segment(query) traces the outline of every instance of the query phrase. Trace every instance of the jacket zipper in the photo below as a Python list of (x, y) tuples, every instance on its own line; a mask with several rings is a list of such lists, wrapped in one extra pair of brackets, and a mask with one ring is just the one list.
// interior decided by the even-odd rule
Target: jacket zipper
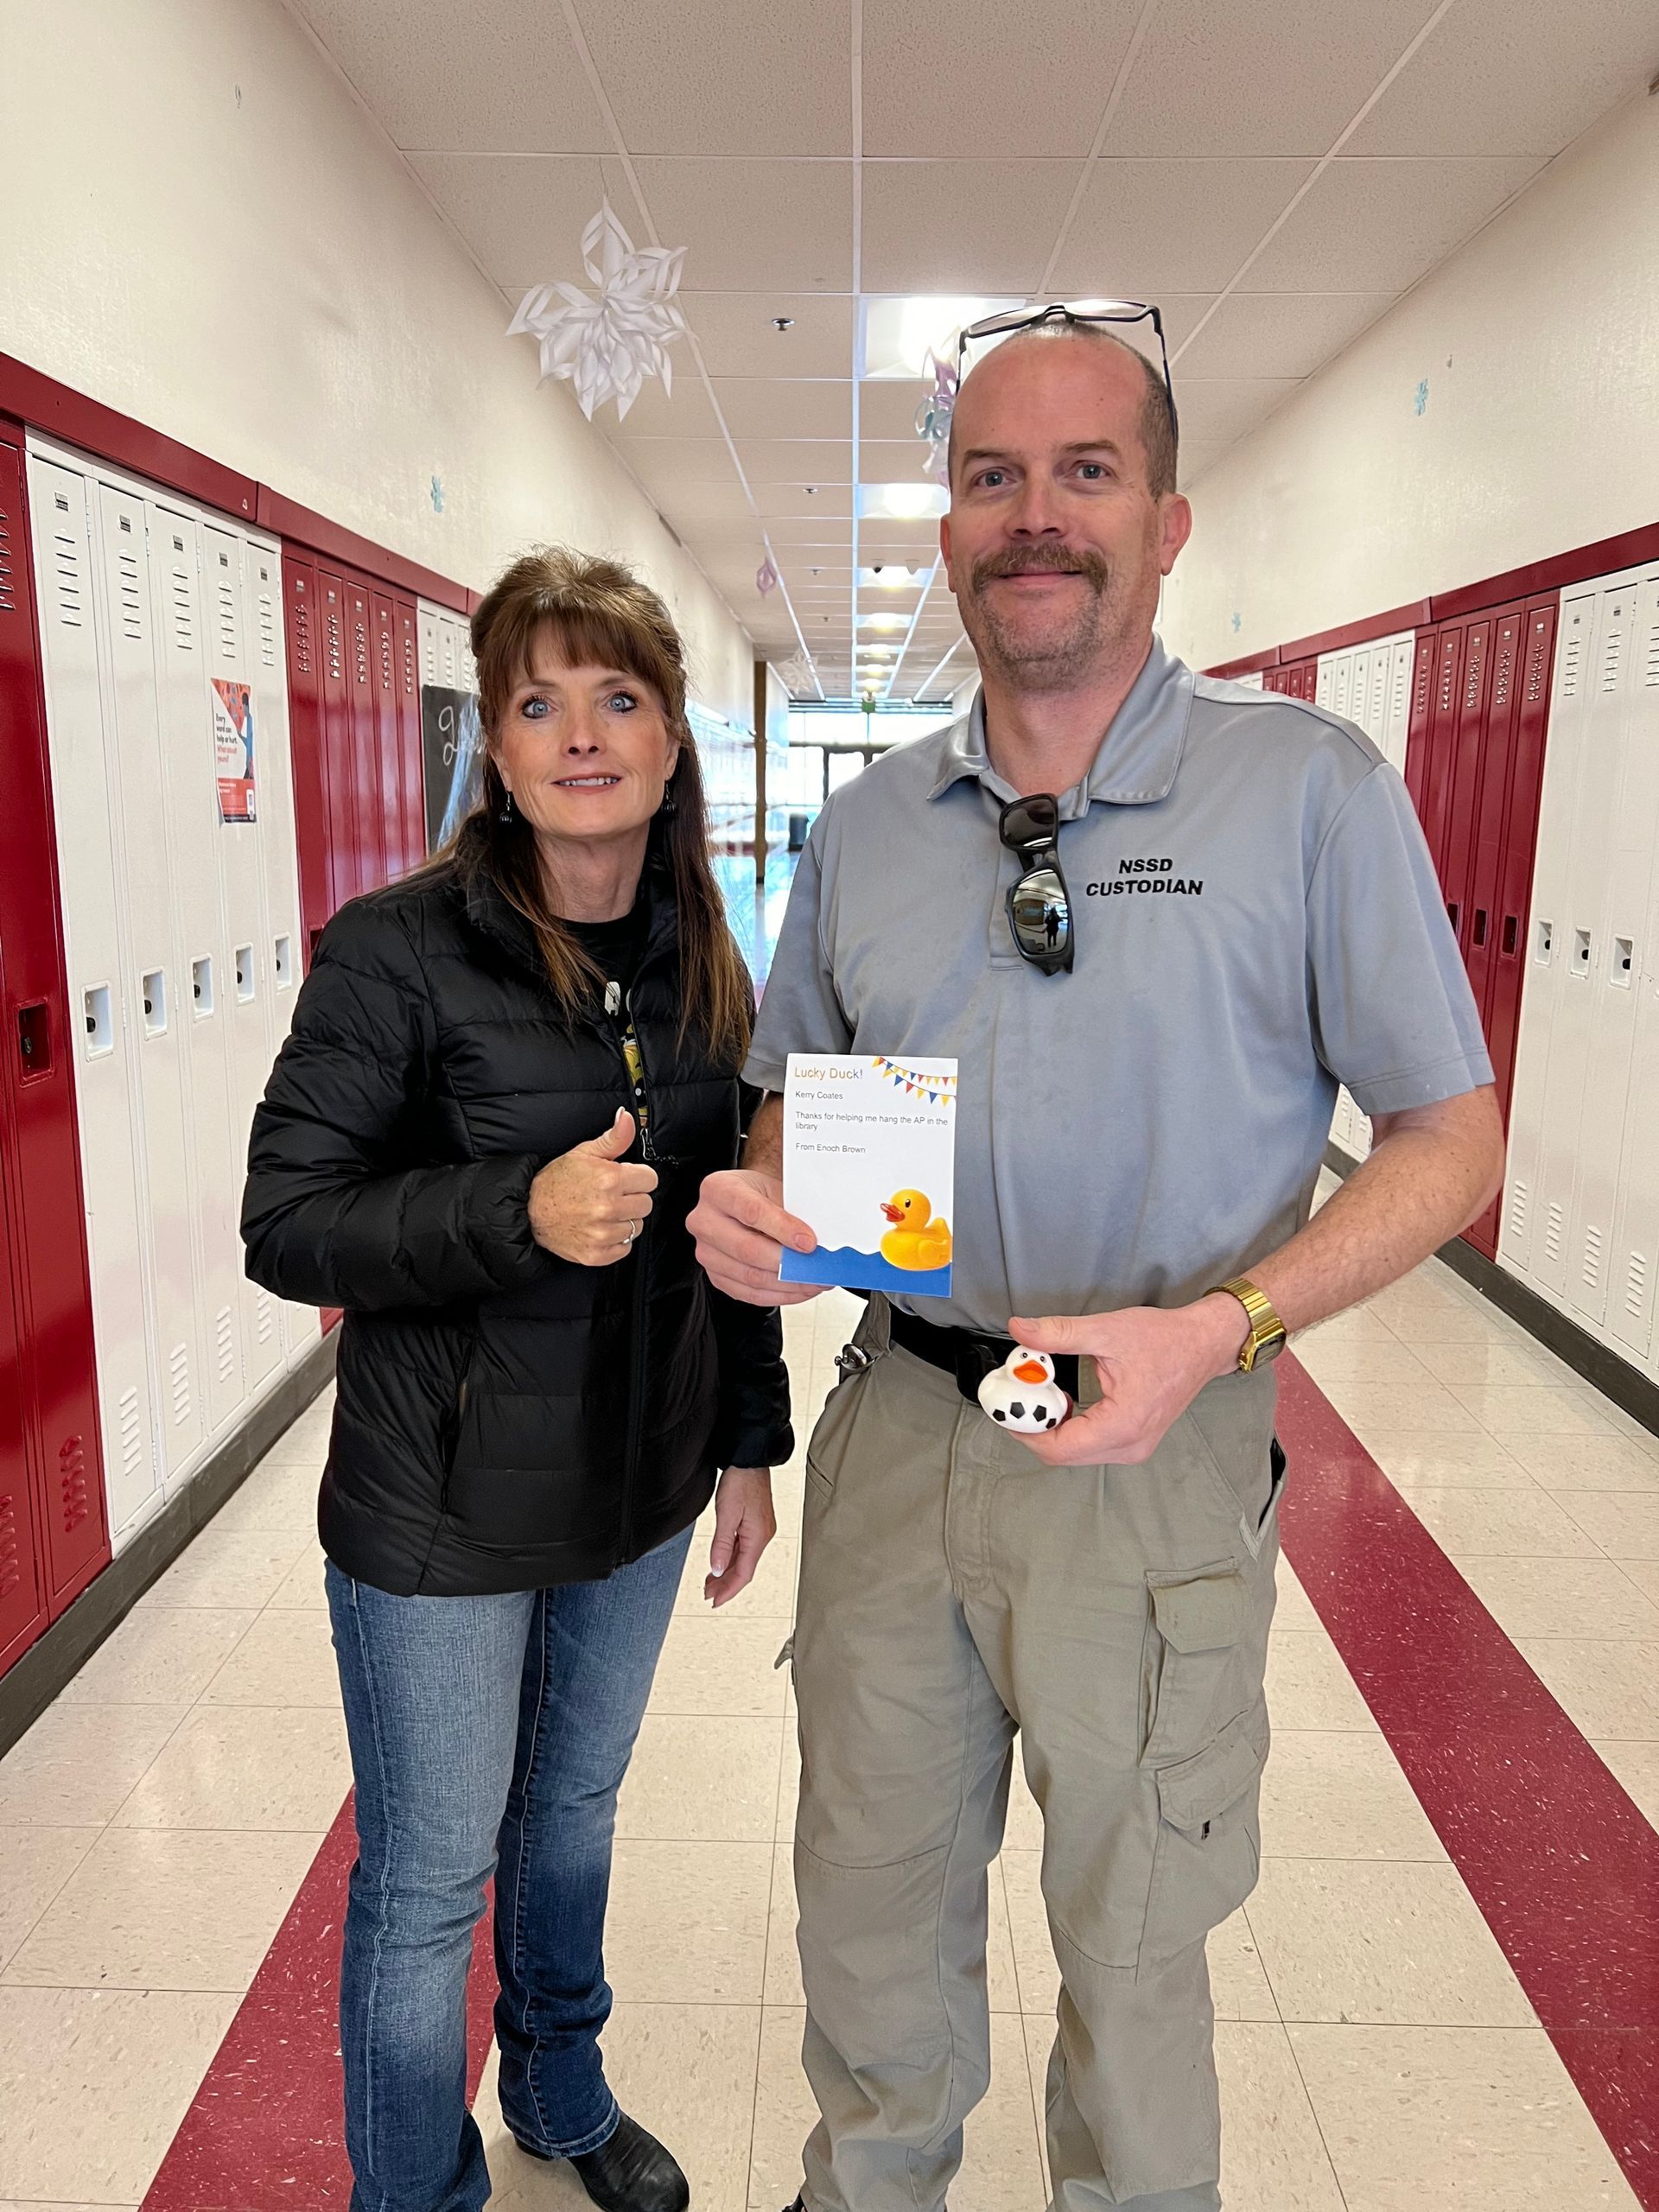
[[(630, 1255), (634, 1272), (632, 1287), (628, 1417), (619, 1541), (620, 1561), (626, 1562), (632, 1554), (636, 1487), (642, 1440), (645, 1391), (645, 1249), (651, 1232), (651, 1219), (646, 1216)], [(632, 1021), (631, 1001), (625, 1007), (621, 993), (613, 983), (607, 983), (606, 1002), (632, 1091), (644, 1160), (654, 1166), (658, 1157), (652, 1132), (645, 1085), (644, 1048)], [(626, 1050), (626, 1037), (631, 1031), (640, 1071), (637, 1079)]]

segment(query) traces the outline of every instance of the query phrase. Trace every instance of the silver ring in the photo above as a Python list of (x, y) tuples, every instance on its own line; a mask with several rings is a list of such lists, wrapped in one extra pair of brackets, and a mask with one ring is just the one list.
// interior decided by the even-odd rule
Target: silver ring
[(639, 1221), (630, 1222), (627, 1241), (630, 1245), (636, 1240), (639, 1234), (642, 1224)]

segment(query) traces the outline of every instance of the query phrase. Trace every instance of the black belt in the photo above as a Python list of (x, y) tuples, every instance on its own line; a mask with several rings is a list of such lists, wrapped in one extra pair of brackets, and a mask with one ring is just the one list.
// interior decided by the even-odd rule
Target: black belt
[[(890, 1305), (890, 1342), (954, 1376), (963, 1398), (976, 1402), (979, 1385), (987, 1376), (1004, 1365), (1014, 1349), (1013, 1340), (962, 1329), (936, 1326)], [(1051, 1354), (1057, 1383), (1076, 1402), (1078, 1397), (1078, 1359), (1077, 1355)]]

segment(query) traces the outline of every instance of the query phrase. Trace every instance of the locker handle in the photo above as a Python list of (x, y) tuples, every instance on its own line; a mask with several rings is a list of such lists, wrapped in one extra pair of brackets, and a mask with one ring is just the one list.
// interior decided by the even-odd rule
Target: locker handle
[(1477, 908), (1474, 914), (1472, 928), (1472, 942), (1476, 947), (1484, 947), (1487, 942), (1488, 931), (1488, 915), (1486, 908)]
[(1458, 929), (1459, 921), (1460, 906), (1459, 901), (1447, 901), (1446, 909), (1449, 920), (1454, 931)]
[(1633, 973), (1634, 949), (1633, 938), (1616, 938), (1614, 941), (1614, 956), (1611, 970), (1611, 981), (1616, 987), (1626, 988), (1630, 987)]
[(1585, 974), (1589, 972), (1592, 964), (1592, 933), (1588, 930), (1580, 929), (1574, 931), (1573, 972)]
[(1501, 949), (1503, 957), (1513, 957), (1517, 950), (1518, 942), (1518, 917), (1511, 914), (1504, 917)]
[(21, 1073), (23, 1080), (36, 1079), (50, 1072), (53, 1062), (48, 1002), (43, 1000), (19, 1007), (17, 1016)]

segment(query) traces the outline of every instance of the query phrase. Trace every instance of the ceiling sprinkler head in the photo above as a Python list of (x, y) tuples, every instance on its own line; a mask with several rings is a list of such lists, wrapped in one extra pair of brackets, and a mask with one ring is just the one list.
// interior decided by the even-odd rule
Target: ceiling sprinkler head
[(794, 318), (785, 315), (779, 315), (772, 318), (774, 328), (780, 333), (791, 328), (794, 325)]

